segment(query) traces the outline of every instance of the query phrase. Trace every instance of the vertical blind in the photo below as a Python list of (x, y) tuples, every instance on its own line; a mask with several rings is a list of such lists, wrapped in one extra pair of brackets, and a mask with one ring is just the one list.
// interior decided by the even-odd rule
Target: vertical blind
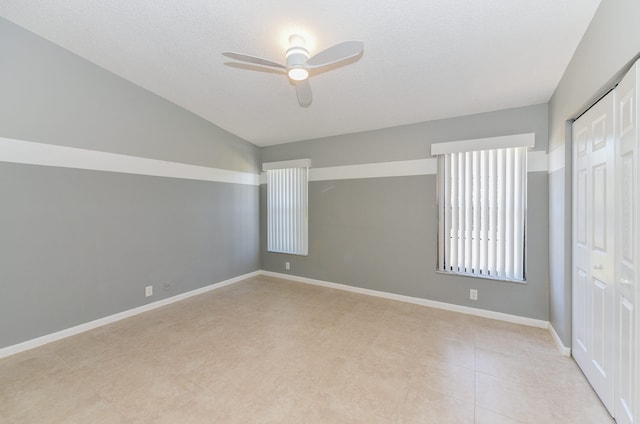
[(307, 212), (308, 198), (307, 190), (308, 186), (308, 167), (297, 167), (296, 168), (274, 169), (266, 171), (267, 185), (267, 251), (303, 255), (308, 255), (308, 216)]
[(439, 184), (438, 188), (439, 206), (438, 269), (442, 271), (501, 279), (524, 281), (525, 275), (526, 169), (526, 147), (518, 147), (444, 154), (439, 156), (438, 168)]

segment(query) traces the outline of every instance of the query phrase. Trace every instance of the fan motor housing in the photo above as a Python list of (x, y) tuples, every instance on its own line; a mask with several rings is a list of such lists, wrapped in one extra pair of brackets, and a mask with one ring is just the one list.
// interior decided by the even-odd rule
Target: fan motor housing
[(286, 51), (286, 55), (287, 65), (291, 67), (304, 65), (310, 56), (308, 50), (303, 47), (299, 46), (293, 46)]

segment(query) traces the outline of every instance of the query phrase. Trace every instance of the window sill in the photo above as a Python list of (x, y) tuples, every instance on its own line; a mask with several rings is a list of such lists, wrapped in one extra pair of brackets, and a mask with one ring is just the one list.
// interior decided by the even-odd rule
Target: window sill
[(267, 253), (272, 253), (288, 255), (299, 256), (308, 256), (308, 253), (297, 253), (281, 251), (271, 250), (267, 250)]
[(472, 278), (474, 279), (489, 280), (499, 282), (513, 283), (520, 284), (527, 284), (527, 280), (521, 280), (495, 277), (479, 275), (475, 275), (464, 273), (458, 273), (450, 271), (446, 271), (436, 270), (436, 273), (439, 274), (452, 276)]

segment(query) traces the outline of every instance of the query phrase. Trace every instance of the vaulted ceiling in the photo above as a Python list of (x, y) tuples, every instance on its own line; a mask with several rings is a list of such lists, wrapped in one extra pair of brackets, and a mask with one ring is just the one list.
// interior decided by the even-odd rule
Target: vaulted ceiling
[[(548, 101), (601, 0), (347, 0), (274, 0), (270, 1), (234, 0), (3, 0), (0, 4), (0, 15), (259, 146), (361, 131), (539, 103)], [(354, 62), (310, 76), (314, 102), (308, 107), (299, 106), (293, 86), (283, 73), (262, 71), (234, 64), (220, 53), (231, 50), (283, 62), (289, 34), (304, 34), (311, 55), (345, 40), (363, 40), (365, 53)]]

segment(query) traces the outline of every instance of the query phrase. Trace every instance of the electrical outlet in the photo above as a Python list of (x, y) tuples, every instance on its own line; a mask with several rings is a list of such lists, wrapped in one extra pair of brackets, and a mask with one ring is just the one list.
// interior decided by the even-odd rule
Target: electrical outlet
[(290, 270), (290, 262), (285, 262), (285, 270)]
[(478, 291), (475, 289), (470, 289), (470, 299), (473, 300), (477, 300), (478, 298)]
[(153, 286), (146, 286), (145, 289), (145, 297), (149, 297), (153, 295)]
[(170, 282), (166, 282), (165, 284), (164, 282), (164, 291), (166, 292), (171, 290), (171, 284)]

